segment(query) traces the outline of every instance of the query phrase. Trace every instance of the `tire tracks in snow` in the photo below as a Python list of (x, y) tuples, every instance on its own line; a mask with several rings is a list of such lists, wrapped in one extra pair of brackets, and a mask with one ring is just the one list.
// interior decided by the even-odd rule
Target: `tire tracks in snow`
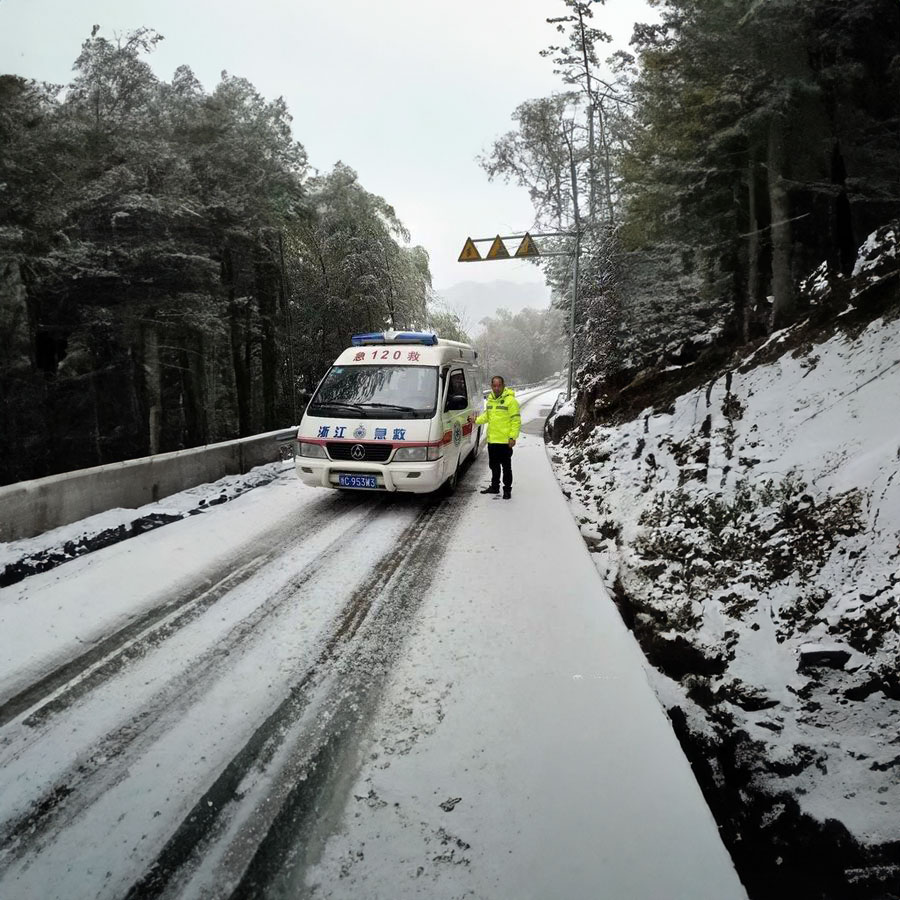
[[(373, 520), (391, 509), (390, 498), (384, 497), (353, 525), (339, 534), (323, 551), (293, 575), (283, 587), (234, 624), (223, 639), (217, 641), (182, 669), (123, 722), (92, 746), (89, 753), (80, 755), (31, 804), (28, 810), (0, 825), (0, 844), (4, 849), (0, 863), (0, 873), (17, 859), (40, 848), (55, 832), (69, 823), (106, 791), (127, 776), (129, 763), (142, 748), (151, 743), (185, 712), (222, 673), (221, 663), (239, 651), (267, 619), (277, 616), (320, 571), (372, 524)], [(96, 671), (96, 684), (92, 676), (78, 683), (76, 694), (80, 696), (120, 673), (129, 661), (138, 659), (157, 648), (183, 627), (198, 618), (217, 600), (251, 577), (269, 558), (286, 554), (303, 538), (298, 537), (292, 546), (269, 554), (251, 571), (242, 571), (240, 580), (210, 597), (200, 594), (205, 603), (197, 603), (143, 635), (127, 648), (127, 659), (116, 653)], [(27, 719), (24, 723), (36, 726), (52, 702)], [(65, 693), (65, 703), (52, 713), (61, 712), (77, 698)], [(320, 516), (303, 533), (323, 527)], [(356, 504), (347, 511), (351, 514), (363, 504)], [(40, 742), (42, 734), (36, 733), (34, 739)]]
[[(125, 900), (134, 900), (195, 894), (223, 896), (222, 885), (237, 885), (224, 891), (234, 898), (264, 896), (276, 886), (272, 878), (294, 880), (301, 875), (320, 806), (332, 802), (344, 782), (343, 775), (357, 749), (366, 724), (375, 712), (379, 697), (406, 638), (412, 620), (435, 572), (434, 561), (450, 538), (464, 500), (458, 497), (428, 500), (424, 511), (406, 527), (393, 548), (371, 571), (342, 609), (313, 664), (294, 682), (285, 698), (257, 729), (190, 810), (142, 877), (131, 886)], [(212, 881), (191, 892), (185, 889), (195, 876), (202, 882), (207, 874)]]
[[(258, 542), (228, 563), (226, 572), (206, 573), (176, 596), (154, 606), (120, 628), (106, 636), (83, 653), (65, 662), (0, 704), (0, 728), (29, 710), (34, 710), (25, 721), (28, 726), (36, 726), (50, 716), (64, 709), (78, 698), (116, 674), (122, 667), (154, 645), (194, 620), (220, 599), (274, 560), (300, 544), (335, 516), (335, 508), (346, 504), (346, 497), (331, 498), (310, 516), (306, 517), (287, 538), (276, 528), (268, 534), (262, 553)], [(350, 514), (361, 505), (356, 503), (337, 513), (342, 517)]]

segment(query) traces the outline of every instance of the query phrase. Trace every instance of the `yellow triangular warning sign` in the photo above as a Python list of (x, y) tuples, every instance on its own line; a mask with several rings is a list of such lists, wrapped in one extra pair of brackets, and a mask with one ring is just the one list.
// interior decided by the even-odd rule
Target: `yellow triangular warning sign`
[(476, 261), (481, 261), (482, 258), (474, 243), (471, 238), (467, 238), (465, 245), (458, 259), (459, 262)]
[(503, 259), (508, 259), (510, 256), (504, 244), (499, 235), (494, 240), (485, 258), (488, 260)]
[(540, 254), (536, 244), (529, 233), (526, 233), (515, 254), (515, 258), (534, 257), (539, 256)]

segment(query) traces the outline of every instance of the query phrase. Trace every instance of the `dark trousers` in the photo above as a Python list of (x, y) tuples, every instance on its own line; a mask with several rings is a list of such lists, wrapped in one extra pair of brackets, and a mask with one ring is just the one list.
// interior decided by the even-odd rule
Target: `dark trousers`
[(491, 486), (500, 487), (501, 468), (503, 475), (503, 487), (509, 489), (512, 485), (512, 475), (511, 460), (513, 449), (508, 444), (488, 443), (488, 454), (491, 473)]

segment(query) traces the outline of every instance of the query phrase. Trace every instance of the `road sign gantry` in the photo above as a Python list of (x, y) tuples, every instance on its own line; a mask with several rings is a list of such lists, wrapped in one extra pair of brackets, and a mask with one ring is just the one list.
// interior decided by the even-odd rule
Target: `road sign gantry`
[[(570, 315), (570, 346), (567, 397), (571, 399), (573, 380), (575, 342), (575, 325), (579, 280), (579, 260), (581, 249), (581, 234), (577, 226), (575, 231), (564, 231), (532, 234), (528, 232), (521, 234), (483, 238), (474, 238), (468, 237), (458, 258), (458, 262), (471, 262), (561, 256), (571, 257), (573, 261), (573, 270)], [(575, 239), (573, 250), (542, 252), (534, 239), (566, 237)], [(511, 256), (505, 244), (505, 240), (521, 240), (515, 254)], [(476, 244), (491, 242), (490, 248), (483, 258)], [(578, 221), (576, 211), (576, 226)]]
[[(470, 262), (504, 260), (513, 258), (518, 259), (558, 256), (571, 256), (569, 251), (558, 252), (554, 251), (545, 252), (540, 249), (536, 239), (559, 237), (575, 237), (574, 232), (556, 232), (532, 234), (527, 232), (519, 234), (481, 238), (474, 238), (468, 237), (458, 258), (458, 262)], [(505, 242), (518, 239), (520, 242), (514, 254), (510, 254)], [(484, 257), (476, 245), (490, 242), (491, 246)]]

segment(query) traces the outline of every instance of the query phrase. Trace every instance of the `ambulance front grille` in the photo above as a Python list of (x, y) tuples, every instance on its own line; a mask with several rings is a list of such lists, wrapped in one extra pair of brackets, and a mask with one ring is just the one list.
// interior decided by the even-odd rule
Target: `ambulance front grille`
[(345, 443), (329, 442), (327, 446), (328, 452), (332, 460), (360, 462), (386, 462), (392, 451), (392, 445), (388, 443)]

